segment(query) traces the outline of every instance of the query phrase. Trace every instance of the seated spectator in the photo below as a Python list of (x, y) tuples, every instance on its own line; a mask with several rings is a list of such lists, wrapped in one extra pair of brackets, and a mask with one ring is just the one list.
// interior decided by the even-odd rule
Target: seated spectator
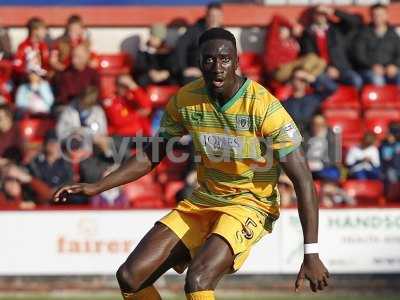
[(176, 65), (172, 59), (171, 50), (166, 44), (167, 28), (162, 24), (156, 24), (151, 27), (149, 40), (146, 45), (145, 49), (140, 50), (137, 54), (135, 62), (135, 78), (140, 86), (146, 86), (150, 84), (177, 84), (177, 71), (175, 67)]
[(18, 109), (32, 113), (49, 113), (54, 102), (54, 98), (49, 82), (42, 78), (43, 73), (34, 68), (27, 71), (28, 78), (28, 82), (23, 84), (18, 87), (15, 98), (16, 106)]
[(33, 160), (28, 166), (30, 173), (35, 177), (41, 180), (45, 183), (55, 192), (56, 189), (66, 184), (72, 183), (73, 177), (72, 167), (70, 163), (62, 157), (60, 143), (57, 138), (55, 130), (51, 129), (46, 134), (44, 144), (44, 150), (37, 156)]
[(147, 92), (142, 88), (137, 85), (130, 75), (124, 74), (126, 75), (121, 75), (116, 79), (117, 93), (115, 96), (103, 101), (103, 105), (107, 118), (110, 130), (110, 134), (122, 136), (134, 136), (137, 134), (142, 134), (145, 136), (150, 136), (150, 122), (151, 104)]
[(364, 136), (360, 145), (352, 147), (349, 151), (346, 158), (346, 164), (349, 169), (349, 177), (355, 179), (361, 179), (359, 180), (368, 179), (372, 180), (375, 179), (379, 179), (380, 175), (380, 163), (379, 150), (375, 144), (376, 138), (375, 134), (371, 132), (367, 132)]
[(64, 109), (60, 115), (56, 125), (56, 131), (59, 139), (63, 140), (75, 134), (82, 135), (85, 137), (89, 137), (96, 135), (102, 135), (106, 136), (108, 134), (107, 127), (107, 122), (105, 114), (101, 106), (97, 104), (98, 96), (98, 89), (93, 86), (89, 86), (84, 89), (83, 93), (73, 101)]
[(311, 121), (310, 135), (306, 142), (307, 148), (306, 152), (308, 165), (312, 173), (314, 179), (331, 181), (336, 182), (340, 179), (340, 172), (336, 164), (339, 160), (336, 153), (342, 149), (335, 149), (341, 144), (337, 143), (337, 138), (332, 130), (328, 126), (323, 115), (315, 115)]
[[(73, 49), (80, 45), (83, 45), (89, 49), (90, 49), (90, 41), (82, 19), (79, 15), (72, 15), (68, 18), (64, 34), (56, 40), (55, 44), (50, 54), (50, 64), (53, 69), (58, 72), (63, 71), (69, 67), (71, 63)], [(99, 62), (96, 54), (92, 52), (90, 55), (90, 60), (89, 65), (93, 68), (97, 68)]]
[(56, 102), (59, 104), (66, 105), (75, 97), (83, 93), (89, 86), (93, 86), (99, 89), (99, 76), (98, 71), (90, 67), (90, 54), (89, 49), (84, 45), (82, 44), (75, 47), (72, 51), (71, 65), (64, 71), (56, 74), (54, 82), (55, 82), (56, 92)]
[[(90, 203), (93, 207), (98, 208), (110, 208), (108, 207), (117, 208), (128, 208), (130, 204), (128, 198), (126, 194), (121, 186), (105, 191), (95, 196), (90, 199)], [(111, 173), (117, 167), (113, 166), (104, 172), (103, 177), (104, 177)]]
[(0, 104), (0, 157), (3, 157), (5, 153), (11, 149), (11, 150), (15, 152), (15, 149), (19, 149), (20, 147), (19, 131), (16, 123), (14, 123), (14, 117), (13, 113), (8, 105), (4, 104)]
[(205, 17), (197, 21), (196, 24), (189, 28), (184, 35), (183, 35), (178, 39), (175, 51), (176, 58), (175, 58), (178, 64), (181, 75), (181, 83), (185, 84), (193, 80), (198, 78), (202, 75), (198, 65), (199, 50), (198, 45), (198, 40), (201, 34), (208, 29), (215, 27), (221, 27), (223, 23), (223, 13), (221, 4), (217, 2), (213, 2), (208, 5)]
[(385, 139), (382, 143), (380, 149), (380, 154), (382, 166), (382, 171), (384, 180), (386, 184), (391, 184), (396, 183), (400, 181), (400, 123), (391, 123), (389, 127), (389, 133)]
[(10, 59), (12, 58), (11, 41), (9, 36), (8, 29), (1, 25), (0, 26), (0, 60), (3, 59)]
[(372, 6), (370, 10), (372, 23), (361, 32), (356, 40), (355, 51), (355, 59), (363, 75), (365, 82), (380, 85), (387, 83), (400, 85), (400, 38), (396, 32), (396, 29), (388, 24), (388, 18), (387, 7), (381, 4), (377, 4)]
[[(309, 122), (314, 114), (319, 110), (321, 103), (328, 97), (336, 91), (337, 87), (336, 83), (323, 74), (316, 78), (302, 69), (295, 69), (290, 84), (292, 91), (292, 95), (287, 100), (282, 102), (282, 104), (290, 114), (302, 132), (307, 128)], [(312, 86), (313, 91), (309, 93), (308, 92)]]
[(24, 169), (16, 165), (9, 164), (0, 168), (2, 172), (0, 196), (0, 207), (28, 209), (34, 208), (38, 204), (45, 204), (52, 198), (53, 192), (49, 189), (45, 183), (31, 175)]
[(352, 196), (347, 194), (345, 190), (340, 187), (337, 183), (328, 181), (324, 181), (322, 184), (320, 194), (320, 202), (322, 206), (330, 208), (330, 207), (346, 205), (347, 206), (352, 206), (356, 205), (356, 200)]
[(291, 78), (293, 70), (297, 68), (302, 68), (314, 76), (318, 76), (326, 69), (326, 62), (313, 53), (311, 53), (299, 58), (300, 50), (300, 46), (297, 39), (302, 33), (302, 28), (300, 24), (292, 23), (283, 16), (277, 15), (273, 17), (272, 21), (267, 30), (264, 57), (264, 61), (266, 73), (274, 79), (280, 82), (286, 82)]
[(15, 54), (14, 63), (15, 71), (20, 79), (27, 75), (26, 71), (30, 69), (36, 68), (44, 73), (49, 67), (49, 50), (47, 44), (45, 43), (45, 39), (47, 32), (46, 24), (44, 22), (41, 18), (33, 17), (28, 21), (27, 25), (28, 33), (28, 37), (19, 45), (17, 50)]
[(289, 207), (296, 204), (297, 201), (297, 197), (295, 192), (294, 187), (291, 181), (287, 175), (283, 173), (282, 172), (278, 180), (278, 188), (280, 195), (281, 208), (282, 207)]
[(321, 5), (314, 8), (313, 17), (313, 21), (310, 27), (304, 32), (301, 44), (303, 54), (314, 53), (323, 59), (328, 66), (325, 73), (332, 79), (336, 80), (342, 83), (352, 85), (359, 89), (361, 88), (363, 83), (360, 75), (352, 69), (347, 53), (347, 49), (346, 38), (340, 29), (344, 26), (341, 26), (328, 20), (333, 14), (339, 18), (350, 28), (358, 28), (360, 20), (357, 16), (351, 15), (344, 12)]

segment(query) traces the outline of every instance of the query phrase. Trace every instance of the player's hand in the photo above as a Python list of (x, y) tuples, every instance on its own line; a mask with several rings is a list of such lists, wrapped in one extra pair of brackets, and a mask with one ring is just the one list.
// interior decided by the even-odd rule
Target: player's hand
[(310, 287), (313, 292), (317, 292), (318, 290), (322, 290), (329, 285), (328, 284), (329, 273), (328, 271), (319, 258), (318, 254), (307, 254), (304, 256), (304, 260), (296, 280), (295, 285), (295, 289), (296, 293), (302, 286), (305, 278), (310, 282)]
[(98, 192), (96, 186), (93, 184), (82, 183), (78, 183), (78, 184), (69, 185), (62, 187), (58, 190), (56, 192), (53, 197), (54, 201), (57, 202), (61, 201), (63, 202), (67, 201), (67, 200), (70, 195), (77, 194), (81, 194), (89, 197), (92, 196), (96, 195)]

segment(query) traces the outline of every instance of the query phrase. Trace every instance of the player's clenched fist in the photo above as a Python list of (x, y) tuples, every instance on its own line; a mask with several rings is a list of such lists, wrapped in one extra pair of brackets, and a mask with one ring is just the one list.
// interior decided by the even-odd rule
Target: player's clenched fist
[(69, 195), (76, 194), (81, 194), (89, 197), (94, 195), (97, 194), (97, 189), (95, 185), (93, 184), (81, 183), (77, 183), (79, 184), (68, 185), (61, 188), (55, 193), (53, 198), (55, 202), (61, 201), (65, 202), (68, 198)]
[(319, 258), (319, 256), (315, 254), (309, 254), (304, 256), (304, 260), (298, 275), (295, 285), (295, 290), (298, 291), (302, 284), (305, 278), (310, 282), (310, 287), (313, 292), (317, 292), (318, 290), (322, 290), (329, 285), (328, 284), (329, 273), (328, 271)]

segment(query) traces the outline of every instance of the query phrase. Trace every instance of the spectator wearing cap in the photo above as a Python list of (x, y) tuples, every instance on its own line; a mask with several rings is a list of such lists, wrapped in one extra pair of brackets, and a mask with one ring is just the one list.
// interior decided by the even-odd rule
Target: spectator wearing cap
[(18, 126), (14, 121), (14, 115), (9, 106), (5, 104), (0, 104), (0, 157), (2, 157), (9, 151), (15, 151), (15, 149), (20, 149), (20, 143)]
[(54, 96), (49, 83), (42, 77), (44, 74), (40, 69), (36, 68), (32, 68), (27, 71), (28, 76), (28, 82), (23, 84), (18, 87), (15, 98), (16, 106), (18, 109), (32, 113), (49, 113), (53, 104), (54, 100)]
[(64, 71), (57, 74), (54, 81), (56, 90), (56, 103), (62, 105), (68, 104), (71, 100), (84, 92), (89, 86), (93, 86), (99, 89), (99, 75), (96, 69), (91, 68), (89, 64), (90, 62), (90, 51), (85, 45), (81, 44), (73, 49), (71, 63), (70, 67)]
[(350, 178), (362, 180), (367, 179), (373, 180), (374, 179), (379, 179), (380, 175), (380, 161), (379, 150), (375, 144), (376, 138), (375, 134), (371, 132), (366, 132), (364, 135), (360, 145), (352, 147), (349, 151), (346, 157), (346, 164), (349, 169), (349, 176)]
[(176, 58), (179, 68), (182, 84), (185, 84), (201, 76), (201, 72), (198, 65), (199, 50), (198, 41), (200, 35), (208, 29), (216, 27), (221, 27), (223, 24), (223, 16), (222, 5), (218, 2), (212, 2), (207, 7), (205, 17), (199, 20), (191, 27), (178, 39), (175, 51)]
[(48, 187), (54, 191), (61, 186), (73, 182), (73, 176), (72, 167), (70, 163), (62, 157), (61, 146), (54, 129), (50, 129), (46, 134), (42, 152), (37, 155), (30, 163), (28, 167), (31, 175), (46, 183)]
[(107, 136), (108, 134), (106, 117), (104, 111), (100, 105), (98, 105), (98, 89), (93, 86), (88, 86), (79, 97), (77, 97), (64, 109), (60, 115), (56, 125), (56, 131), (59, 139), (63, 140), (77, 133), (86, 136), (102, 135)]
[(117, 77), (116, 82), (117, 90), (115, 95), (103, 101), (103, 106), (107, 117), (109, 133), (112, 135), (125, 136), (134, 136), (138, 134), (142, 134), (146, 136), (150, 135), (150, 122), (151, 104), (147, 92), (142, 88), (127, 74), (124, 74)]
[(366, 83), (370, 83), (378, 85), (383, 85), (386, 83), (400, 85), (400, 38), (396, 32), (396, 29), (389, 24), (387, 6), (380, 4), (376, 4), (371, 7), (370, 12), (372, 21), (370, 25), (363, 29), (356, 40), (355, 47), (355, 59)]
[[(50, 54), (50, 64), (53, 69), (58, 72), (63, 71), (69, 67), (71, 63), (73, 49), (80, 45), (83, 45), (89, 49), (91, 45), (88, 34), (82, 19), (80, 15), (71, 15), (68, 19), (66, 25), (63, 35), (56, 40), (55, 44), (52, 48)], [(96, 68), (98, 65), (98, 58), (96, 54), (91, 51), (90, 54), (90, 61), (89, 63), (92, 68)]]
[[(360, 26), (360, 19), (358, 16), (349, 14), (323, 5), (319, 5), (314, 8), (313, 15), (313, 21), (310, 27), (305, 30), (301, 41), (302, 53), (305, 54), (314, 53), (323, 59), (327, 65), (326, 73), (331, 79), (336, 80), (342, 83), (352, 85), (359, 89), (362, 87), (363, 82), (361, 76), (352, 69), (347, 50), (348, 47), (346, 34), (355, 30)], [(330, 17), (335, 16), (340, 19), (339, 23), (330, 22)], [(347, 31), (342, 29), (347, 27)]]
[(37, 17), (33, 17), (28, 21), (27, 25), (28, 33), (28, 37), (19, 45), (17, 50), (15, 54), (14, 63), (14, 67), (17, 74), (21, 77), (25, 76), (28, 69), (35, 67), (39, 69), (45, 70), (49, 70), (49, 48), (45, 42), (45, 38), (47, 33), (47, 28), (45, 23), (42, 19)]
[(150, 36), (145, 48), (139, 51), (136, 58), (135, 67), (135, 76), (137, 83), (141, 86), (146, 86), (150, 84), (177, 84), (177, 74), (176, 64), (172, 61), (171, 49), (166, 45), (167, 29), (164, 24), (154, 24), (150, 30)]

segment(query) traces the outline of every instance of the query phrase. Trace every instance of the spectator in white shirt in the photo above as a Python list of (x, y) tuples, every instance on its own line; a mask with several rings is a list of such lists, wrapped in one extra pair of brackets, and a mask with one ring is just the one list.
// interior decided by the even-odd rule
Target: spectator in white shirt
[(349, 169), (349, 177), (354, 179), (367, 180), (379, 179), (380, 173), (380, 160), (379, 151), (376, 145), (375, 146), (376, 139), (375, 135), (371, 132), (366, 132), (362, 140), (361, 145), (357, 146), (351, 148), (348, 153), (346, 159), (346, 164)]

